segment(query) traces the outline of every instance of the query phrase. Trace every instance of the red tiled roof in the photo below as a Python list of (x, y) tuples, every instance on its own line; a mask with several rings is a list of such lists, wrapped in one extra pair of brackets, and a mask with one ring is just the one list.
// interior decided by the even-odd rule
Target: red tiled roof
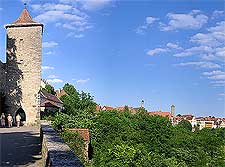
[(60, 106), (59, 106), (54, 102), (49, 101), (45, 101), (45, 102), (40, 104), (41, 107), (53, 107), (60, 108)]
[(104, 110), (113, 110), (114, 108), (110, 106), (106, 106), (102, 107), (106, 109)]
[(90, 138), (89, 129), (69, 129), (70, 131), (79, 133), (79, 134), (83, 137), (84, 141), (90, 141)]
[(63, 104), (63, 103), (59, 98), (54, 95), (51, 94), (44, 91), (41, 91), (41, 97), (46, 99), (50, 101), (51, 101)]
[(116, 107), (115, 110), (123, 111), (125, 108), (126, 107)]
[(154, 112), (148, 112), (149, 115), (157, 115), (165, 117), (171, 117), (171, 113), (169, 112), (164, 112), (158, 111), (160, 112), (156, 111)]
[(192, 120), (194, 116), (191, 114), (185, 114), (187, 115), (176, 116), (175, 119), (176, 120)]
[(193, 115), (190, 115), (182, 117), (187, 120), (192, 120), (194, 116)]
[(101, 110), (101, 106), (100, 105), (96, 105), (96, 110), (99, 111)]
[(65, 95), (67, 95), (67, 93), (62, 89), (63, 90), (60, 89), (55, 91), (56, 92), (56, 96), (59, 98)]
[(180, 115), (183, 117), (195, 117), (191, 114), (186, 114), (184, 115)]
[(27, 9), (25, 8), (24, 8), (20, 16), (19, 17), (13, 24), (28, 23), (37, 23), (33, 21), (32, 18), (29, 13)]

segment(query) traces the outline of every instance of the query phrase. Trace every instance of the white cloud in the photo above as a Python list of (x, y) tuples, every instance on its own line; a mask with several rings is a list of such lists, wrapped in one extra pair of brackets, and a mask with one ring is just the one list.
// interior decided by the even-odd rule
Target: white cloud
[(47, 82), (52, 83), (63, 83), (63, 80), (55, 78), (53, 79), (48, 79)]
[(136, 30), (136, 33), (141, 34), (142, 34), (155, 22), (159, 20), (159, 18), (157, 18), (149, 16), (150, 17), (146, 17), (144, 25), (139, 26)]
[(218, 61), (223, 62), (225, 57), (225, 21), (221, 21), (216, 24), (216, 26), (207, 28), (207, 32), (205, 33), (198, 33), (193, 36), (190, 38), (190, 42), (192, 42), (192, 44), (196, 45), (183, 51), (179, 53), (174, 54), (175, 57), (179, 57), (196, 56), (200, 57), (200, 59), (210, 61)]
[(225, 75), (225, 72), (224, 71), (216, 70), (217, 71), (205, 72), (202, 74), (206, 76), (219, 75)]
[(86, 79), (82, 79), (76, 80), (77, 83), (84, 84), (90, 81), (90, 79), (88, 78)]
[(22, 3), (26, 3), (27, 4), (31, 2), (31, 0), (21, 0)]
[(89, 17), (86, 13), (81, 11), (76, 4), (70, 3), (72, 4), (62, 4), (46, 3), (44, 4), (36, 4), (32, 5), (33, 10), (39, 13), (34, 19), (34, 20), (47, 24), (53, 23), (59, 28), (64, 28), (69, 30), (74, 31), (82, 32), (88, 29), (92, 28), (92, 27), (88, 21)]
[(51, 51), (44, 53), (46, 55), (52, 55), (54, 53)]
[(212, 19), (215, 19), (219, 17), (224, 16), (224, 11), (221, 11), (215, 10), (212, 15)]
[(222, 44), (220, 43), (225, 41), (224, 36), (225, 38), (225, 34), (222, 32), (215, 32), (213, 33), (209, 33), (205, 34), (203, 33), (199, 33), (193, 36), (190, 41), (201, 45), (215, 46), (219, 46)]
[(191, 62), (185, 62), (177, 64), (175, 65), (180, 66), (194, 66), (198, 68), (215, 69), (221, 68), (222, 67), (218, 64), (210, 62), (205, 62), (197, 61), (193, 61)]
[(42, 46), (44, 47), (42, 48), (50, 48), (54, 47), (58, 45), (59, 44), (53, 41), (49, 41), (51, 42), (43, 42)]
[(221, 80), (219, 81), (214, 81), (210, 83), (219, 84), (225, 84), (225, 80)]
[(75, 33), (74, 38), (83, 38), (85, 36), (82, 34), (76, 34)]
[(167, 45), (165, 45), (169, 48), (174, 49), (181, 49), (183, 48), (174, 43), (167, 43)]
[(225, 96), (225, 93), (219, 93), (218, 96)]
[(225, 72), (220, 70), (217, 70), (209, 72), (204, 72), (203, 75), (208, 76), (208, 79), (219, 80), (225, 80)]
[(42, 66), (42, 68), (41, 66), (42, 70), (54, 70), (54, 67), (48, 66)]
[(53, 11), (51, 10), (65, 11), (69, 10), (73, 8), (71, 5), (59, 4), (50, 3), (46, 3), (42, 5), (40, 4), (35, 4), (31, 5), (31, 8), (35, 11), (49, 11), (47, 10)]
[(146, 24), (150, 25), (151, 24), (160, 19), (158, 18), (152, 17), (148, 16), (150, 17), (146, 17)]
[(225, 85), (225, 80), (222, 80), (218, 81), (214, 81), (210, 83), (215, 87), (224, 87)]
[(113, 1), (111, 0), (88, 0), (86, 1), (82, 0), (78, 0), (82, 6), (82, 8), (84, 8), (86, 10), (95, 10), (102, 9), (102, 8), (107, 6)]
[(72, 32), (71, 32), (67, 34), (67, 37), (78, 38), (83, 38), (84, 36), (84, 34), (79, 34)]
[(94, 10), (98, 10), (108, 6), (112, 4), (113, 4), (114, 0), (59, 0), (60, 3), (69, 4), (73, 4), (77, 6), (81, 6), (81, 8), (85, 10), (89, 10), (93, 11)]
[(76, 2), (74, 0), (59, 0), (60, 3), (69, 3)]
[(213, 49), (211, 47), (205, 46), (196, 46), (194, 47), (193, 47), (186, 49), (182, 52), (174, 54), (175, 57), (185, 57), (195, 55), (211, 54), (213, 53)]
[(225, 84), (225, 72), (220, 70), (216, 70), (214, 71), (208, 72), (204, 72), (203, 75), (206, 76), (207, 76), (207, 78), (211, 80), (215, 80), (216, 81), (212, 82), (214, 87), (215, 85), (216, 87), (224, 85), (225, 87), (224, 82)]
[(55, 75), (50, 75), (46, 78), (52, 78), (50, 79), (59, 78)]
[(77, 34), (73, 36), (76, 38), (83, 38), (85, 36), (82, 34)]
[(169, 20), (168, 24), (161, 24), (161, 30), (163, 31), (167, 31), (181, 29), (200, 29), (203, 25), (207, 23), (208, 19), (208, 17), (206, 15), (202, 14), (201, 15), (199, 10), (192, 10), (191, 12), (187, 14), (169, 13), (168, 12), (167, 16)]
[(59, 11), (49, 10), (51, 11), (47, 11), (41, 14), (34, 18), (34, 20), (38, 21), (39, 22), (47, 23), (61, 21), (65, 20), (68, 21), (82, 21), (86, 19), (82, 17), (75, 14), (72, 14), (66, 13), (63, 11)]
[(208, 33), (199, 33), (193, 36), (190, 41), (195, 43), (197, 44), (211, 46), (219, 46), (224, 45), (225, 39), (225, 21), (220, 21), (222, 22), (218, 22), (216, 26), (208, 28)]
[(148, 50), (147, 53), (148, 55), (153, 56), (157, 54), (164, 53), (168, 51), (168, 49), (160, 48), (154, 48), (156, 49)]
[[(101, 9), (109, 5), (113, 1), (109, 0), (90, 0), (86, 1), (82, 0), (60, 0), (54, 3), (48, 3), (36, 4), (38, 3), (31, 5), (31, 6), (34, 12), (38, 13), (38, 15), (33, 19), (37, 21), (37, 22), (41, 22), (47, 25), (48, 24), (54, 24), (58, 28), (66, 29), (71, 32), (83, 32), (89, 29), (93, 28), (93, 23), (91, 23), (90, 19), (89, 14), (86, 10), (94, 10)], [(75, 38), (81, 38), (81, 36), (75, 35)]]
[(148, 50), (146, 54), (152, 56), (163, 53), (169, 52), (173, 49), (177, 49), (178, 50), (183, 48), (174, 43), (167, 43), (165, 48), (157, 48), (149, 50)]
[(215, 75), (208, 77), (208, 79), (219, 80), (225, 79), (225, 74), (221, 74), (223, 75)]
[(84, 31), (92, 28), (94, 26), (89, 25), (85, 22), (82, 22), (77, 21), (73, 22), (62, 24), (62, 27), (67, 29), (72, 30), (79, 32), (84, 32)]

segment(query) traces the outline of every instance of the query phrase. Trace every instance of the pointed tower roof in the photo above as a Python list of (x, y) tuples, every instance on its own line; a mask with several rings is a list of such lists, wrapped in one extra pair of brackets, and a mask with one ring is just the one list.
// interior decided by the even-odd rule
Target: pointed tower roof
[(13, 27), (19, 27), (34, 26), (42, 26), (43, 28), (43, 24), (33, 21), (32, 18), (29, 13), (26, 7), (26, 4), (24, 4), (24, 8), (20, 15), (16, 21), (10, 24), (8, 24), (5, 26), (6, 28)]
[(23, 11), (22, 11), (20, 16), (19, 17), (13, 24), (28, 23), (35, 23), (32, 19), (32, 18), (29, 13), (27, 9), (25, 8), (24, 7)]

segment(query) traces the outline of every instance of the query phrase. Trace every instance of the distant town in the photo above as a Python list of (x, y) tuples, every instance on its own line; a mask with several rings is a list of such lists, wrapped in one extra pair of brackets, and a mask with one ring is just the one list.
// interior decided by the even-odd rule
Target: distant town
[[(200, 130), (204, 128), (225, 128), (225, 118), (220, 118), (212, 116), (204, 117), (197, 117), (192, 114), (188, 114), (180, 115), (182, 114), (175, 115), (175, 107), (176, 106), (172, 105), (170, 111), (148, 111), (147, 113), (150, 115), (156, 115), (164, 117), (166, 117), (171, 121), (173, 125), (179, 124), (182, 120), (186, 120), (190, 122), (192, 126), (194, 132), (197, 127)], [(125, 107), (120, 107), (102, 106), (97, 106), (97, 110), (117, 110), (121, 111), (125, 110)], [(139, 108), (128, 107), (131, 112), (136, 112), (138, 109)], [(142, 107), (144, 107), (143, 105)]]
[[(166, 117), (170, 120), (173, 125), (175, 125), (179, 124), (182, 120), (186, 120), (190, 122), (194, 131), (197, 129), (202, 130), (200, 129), (207, 128), (225, 128), (225, 118), (220, 118), (212, 116), (205, 117), (197, 116), (196, 116), (192, 114), (185, 114), (183, 115), (179, 114), (175, 115), (175, 105), (171, 105), (170, 111), (160, 111), (162, 110), (154, 111), (148, 111), (146, 112), (150, 115), (156, 115), (164, 117)], [(63, 90), (60, 89), (55, 91), (57, 93), (54, 95), (49, 94), (45, 92), (41, 92), (41, 111), (47, 110), (51, 110), (56, 108), (60, 109), (57, 111), (61, 111), (63, 108), (63, 103), (60, 99), (60, 96), (61, 97), (67, 93)], [(96, 111), (106, 111), (113, 110), (122, 111), (126, 110), (126, 106), (131, 113), (135, 113), (141, 108), (145, 108), (144, 104), (144, 100), (142, 100), (140, 106), (141, 107), (133, 107), (124, 105), (124, 106), (115, 107), (106, 105), (102, 105), (98, 104), (96, 107)], [(45, 81), (42, 81), (42, 84), (41, 84), (43, 88), (46, 87), (46, 83), (48, 85), (50, 84)]]

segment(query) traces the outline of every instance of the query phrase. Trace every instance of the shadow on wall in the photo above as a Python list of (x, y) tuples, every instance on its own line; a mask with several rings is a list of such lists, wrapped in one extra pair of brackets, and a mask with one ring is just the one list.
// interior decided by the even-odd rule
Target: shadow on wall
[(3, 113), (4, 113), (5, 97), (5, 94), (2, 92), (0, 92), (0, 114)]
[(17, 51), (17, 48), (15, 44), (16, 40), (17, 39), (10, 38), (7, 34), (7, 62), (6, 60), (7, 68), (7, 76), (6, 83), (7, 81), (6, 88), (6, 97), (5, 110), (7, 114), (11, 113), (14, 118), (15, 118), (16, 111), (20, 108), (21, 108), (22, 92), (20, 82), (23, 78), (23, 74), (21, 70), (19, 69), (19, 65), (22, 64), (22, 60), (19, 60), (18, 57), (20, 55), (16, 55)]
[(28, 165), (40, 166), (41, 160), (41, 149), (39, 133), (29, 132), (30, 131), (24, 132), (25, 131), (17, 132), (13, 131), (13, 132), (4, 133), (0, 133), (1, 140), (0, 141), (1, 147), (0, 162), (0, 166), (6, 166), (4, 167), (11, 166), (30, 166)]

